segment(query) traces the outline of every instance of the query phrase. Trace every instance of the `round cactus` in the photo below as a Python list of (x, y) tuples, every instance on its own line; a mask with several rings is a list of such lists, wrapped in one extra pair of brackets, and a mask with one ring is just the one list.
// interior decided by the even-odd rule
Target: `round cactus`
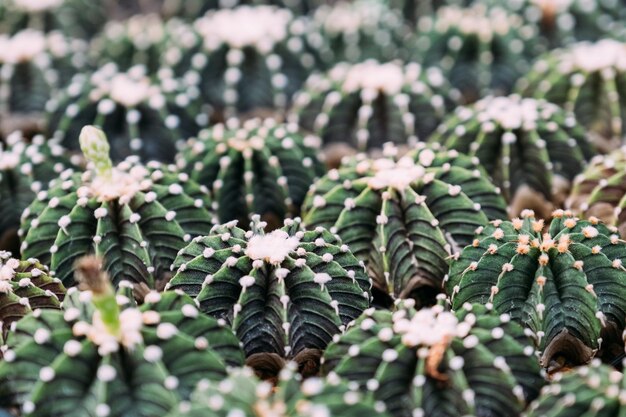
[(57, 278), (50, 277), (47, 268), (34, 259), (23, 261), (13, 258), (9, 252), (0, 251), (0, 314), (1, 336), (5, 337), (10, 327), (19, 319), (38, 309), (60, 309), (65, 293), (65, 288)]
[(425, 64), (441, 66), (446, 76), (454, 86), (460, 90), (467, 102), (472, 102), (489, 92), (500, 94), (510, 92), (518, 77), (529, 69), (529, 59), (538, 52), (534, 28), (525, 25), (521, 17), (506, 13), (501, 7), (488, 8), (483, 4), (477, 4), (466, 8), (456, 6), (440, 7), (434, 15), (421, 17), (417, 22), (418, 31), (422, 33), (417, 42), (416, 60)]
[(626, 258), (626, 242), (620, 240), (616, 232), (592, 219), (588, 221), (572, 217), (571, 213), (557, 210), (547, 230), (543, 220), (536, 220), (530, 210), (512, 221), (495, 221), (485, 227), (470, 246), (466, 247), (451, 268), (449, 280), (445, 284), (445, 289), (451, 297), (454, 309), (468, 302), (491, 304), (497, 312), (509, 314), (511, 318), (527, 327), (542, 353), (541, 365), (551, 370), (564, 366), (585, 364), (597, 353), (611, 359), (616, 347), (623, 352), (622, 332), (625, 326), (626, 299), (623, 295), (626, 290), (626, 268), (622, 265)]
[(238, 119), (231, 119), (224, 125), (220, 124), (200, 132), (197, 137), (189, 140), (176, 159), (179, 170), (189, 173), (191, 178), (209, 189), (217, 206), (218, 219), (222, 222), (237, 220), (242, 224), (248, 223), (251, 213), (257, 213), (272, 226), (279, 227), (285, 218), (299, 214), (300, 207), (311, 184), (325, 170), (318, 158), (319, 138), (299, 133), (297, 124), (279, 124), (273, 119), (251, 119), (242, 124)]
[(575, 44), (565, 49), (554, 50), (536, 62), (533, 68), (525, 79), (520, 80), (518, 88), (524, 96), (541, 97), (574, 112), (581, 124), (591, 132), (594, 143), (599, 149), (604, 151), (618, 147), (626, 136), (626, 44), (610, 39), (605, 39), (595, 43), (583, 42)]
[(202, 312), (228, 322), (242, 342), (246, 354), (272, 354), (292, 359), (306, 350), (323, 350), (335, 334), (339, 333), (369, 305), (371, 284), (362, 265), (336, 237), (322, 228), (311, 231), (300, 230), (299, 219), (285, 221), (285, 227), (266, 234), (263, 229), (264, 223), (255, 218), (251, 224), (251, 230), (247, 232), (235, 226), (236, 221), (215, 227), (210, 235), (194, 239), (191, 244), (182, 250), (172, 266), (177, 272), (168, 285), (168, 289), (181, 289), (196, 299)]
[(75, 77), (62, 95), (48, 103), (49, 131), (69, 149), (75, 150), (79, 148), (78, 137), (83, 126), (87, 124), (96, 124), (109, 133), (112, 146), (112, 157), (114, 161), (119, 161), (130, 155), (138, 155), (145, 160), (172, 161), (176, 151), (176, 143), (198, 133), (199, 129), (208, 123), (208, 117), (200, 111), (198, 88), (184, 80), (175, 80), (170, 70), (161, 71), (159, 79), (153, 82), (145, 74), (145, 68), (137, 65), (126, 72), (119, 72), (114, 64), (109, 64), (90, 75), (79, 74)]
[(583, 173), (576, 177), (571, 194), (566, 203), (569, 208), (586, 216), (594, 216), (599, 218), (605, 223), (617, 226), (622, 236), (626, 236), (626, 147), (622, 147), (609, 155), (594, 157)]
[(387, 417), (386, 413), (379, 411), (380, 405), (376, 404), (370, 397), (353, 390), (344, 382), (337, 378), (330, 379), (310, 378), (302, 382), (292, 366), (281, 371), (278, 386), (274, 388), (271, 383), (257, 381), (248, 367), (232, 372), (228, 379), (218, 383), (207, 381), (200, 382), (190, 401), (181, 403), (176, 411), (172, 412), (168, 417), (217, 417), (250, 416), (311, 417), (347, 417), (366, 416)]
[(210, 207), (208, 193), (185, 174), (178, 174), (170, 168), (155, 163), (144, 167), (135, 160), (129, 160), (114, 167), (108, 156), (109, 145), (103, 132), (91, 126), (83, 128), (80, 138), (82, 150), (93, 167), (83, 174), (67, 173), (54, 183), (47, 192), (41, 192), (26, 211), (22, 223), (23, 236), (22, 255), (39, 259), (50, 267), (66, 286), (74, 285), (73, 264), (77, 258), (93, 252), (104, 258), (104, 266), (116, 286), (124, 280), (158, 289), (169, 277), (169, 267), (178, 252), (192, 237), (208, 233), (212, 225), (212, 216), (206, 207)]
[(413, 416), (433, 417), (438, 416), (452, 417), (470, 415), (479, 417), (498, 416), (518, 416), (527, 402), (535, 398), (544, 382), (530, 342), (519, 325), (511, 321), (508, 315), (494, 315), (481, 305), (466, 305), (455, 314), (445, 311), (441, 305), (416, 311), (409, 302), (398, 304), (396, 312), (368, 309), (345, 334), (329, 345), (323, 357), (322, 372), (332, 377), (339, 377), (357, 383), (362, 391), (371, 391), (376, 400), (383, 401), (391, 415), (400, 417)]
[(475, 230), (490, 219), (506, 218), (506, 206), (504, 200), (479, 167), (469, 158), (454, 152), (436, 152), (422, 144), (414, 154), (397, 159), (392, 156), (395, 148), (387, 148), (388, 157), (375, 160), (359, 158), (350, 161), (338, 170), (332, 170), (312, 187), (303, 207), (304, 222), (308, 227), (323, 226), (338, 234), (358, 258), (366, 262), (373, 281), (377, 303), (389, 304), (389, 297), (415, 298), (422, 304), (432, 304), (436, 293), (441, 291), (442, 280), (447, 273), (450, 256), (472, 241)]
[(526, 417), (573, 417), (586, 416), (609, 417), (621, 417), (624, 412), (626, 385), (626, 379), (623, 374), (608, 366), (604, 365), (598, 360), (594, 360), (589, 366), (578, 368), (568, 373), (558, 374), (553, 377), (553, 382), (542, 389), (541, 395), (536, 401), (532, 403)]
[(89, 282), (87, 292), (69, 291), (64, 303), (64, 311), (44, 310), (28, 315), (17, 323), (15, 332), (10, 333), (3, 348), (4, 360), (0, 365), (0, 403), (4, 406), (20, 406), (24, 416), (104, 416), (118, 417), (131, 415), (144, 417), (164, 415), (182, 400), (187, 399), (198, 381), (205, 379), (220, 381), (226, 376), (226, 365), (239, 366), (243, 365), (243, 356), (236, 338), (229, 329), (222, 326), (214, 319), (200, 314), (190, 297), (174, 293), (150, 293), (141, 307), (137, 308), (129, 298), (121, 295), (117, 297), (104, 274), (93, 273), (93, 266), (81, 262), (76, 272)]
[(418, 63), (411, 63), (404, 66), (397, 62), (381, 63), (371, 60), (358, 64), (340, 63), (324, 75), (314, 74), (307, 81), (302, 91), (296, 96), (291, 120), (300, 124), (303, 128), (316, 133), (327, 144), (345, 143), (359, 150), (381, 147), (387, 141), (413, 145), (419, 140), (424, 140), (436, 128), (458, 97), (455, 90), (449, 89), (440, 71), (435, 68), (424, 69)]
[(578, 125), (574, 116), (543, 100), (523, 99), (516, 95), (505, 97), (488, 97), (469, 107), (458, 108), (455, 113), (447, 118), (430, 140), (434, 143), (441, 143), (448, 148), (477, 157), (510, 202), (512, 215), (518, 215), (524, 208), (532, 208), (547, 215), (552, 211), (552, 203), (559, 205), (565, 200), (574, 177), (583, 170), (585, 162), (593, 156), (594, 152), (582, 128)]

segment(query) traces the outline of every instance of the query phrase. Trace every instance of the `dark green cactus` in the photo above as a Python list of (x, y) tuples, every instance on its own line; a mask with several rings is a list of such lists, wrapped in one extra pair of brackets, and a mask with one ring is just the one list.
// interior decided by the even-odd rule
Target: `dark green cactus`
[(342, 332), (347, 324), (361, 314), (369, 305), (371, 284), (363, 266), (337, 237), (322, 228), (306, 231), (300, 229), (299, 219), (285, 221), (285, 227), (266, 234), (263, 229), (264, 224), (255, 217), (248, 232), (236, 227), (234, 222), (215, 227), (210, 235), (194, 239), (191, 244), (182, 250), (173, 265), (176, 274), (168, 285), (168, 289), (181, 289), (196, 299), (202, 312), (228, 322), (242, 342), (246, 354), (267, 353), (292, 358), (307, 349), (323, 350), (335, 334)]
[(324, 143), (345, 143), (359, 150), (378, 148), (388, 141), (404, 144), (414, 145), (418, 140), (424, 140), (441, 122), (446, 111), (451, 109), (459, 94), (449, 88), (440, 70), (435, 68), (426, 69), (415, 63), (403, 65), (396, 61), (384, 63), (369, 60), (359, 64), (340, 63), (323, 75), (315, 74), (308, 79), (302, 91), (296, 96), (291, 118), (305, 129), (314, 132), (323, 139)]
[(231, 119), (224, 125), (220, 124), (200, 132), (197, 137), (189, 140), (176, 159), (179, 170), (189, 173), (191, 178), (209, 189), (217, 206), (218, 217), (221, 222), (237, 220), (242, 224), (247, 224), (252, 213), (257, 213), (273, 227), (279, 227), (285, 218), (298, 215), (305, 196), (311, 184), (325, 171), (318, 157), (320, 140), (313, 136), (300, 133), (296, 124), (281, 124), (272, 119), (253, 119), (242, 123), (237, 119)]
[(227, 380), (214, 383), (207, 381), (200, 382), (190, 401), (181, 403), (176, 411), (172, 412), (168, 417), (223, 417), (266, 416), (297, 417), (360, 417), (364, 416), (381, 417), (389, 417), (386, 413), (380, 410), (380, 404), (374, 402), (370, 396), (359, 393), (337, 378), (329, 379), (311, 378), (301, 381), (293, 366), (281, 372), (277, 387), (273, 388), (269, 382), (259, 382), (248, 368), (232, 372)]
[(185, 174), (179, 174), (171, 168), (154, 163), (144, 166), (132, 159), (114, 167), (108, 157), (109, 145), (103, 132), (93, 127), (85, 127), (80, 138), (82, 149), (93, 167), (84, 173), (63, 175), (45, 192), (41, 193), (26, 211), (22, 223), (23, 236), (22, 256), (37, 258), (50, 267), (66, 286), (74, 285), (73, 264), (77, 258), (93, 252), (103, 257), (104, 266), (116, 286), (123, 280), (157, 289), (169, 278), (169, 268), (178, 250), (194, 237), (208, 233), (212, 225), (213, 217), (207, 208), (211, 206), (208, 193)]
[(543, 100), (523, 99), (516, 95), (505, 97), (488, 97), (469, 107), (461, 107), (445, 121), (429, 140), (434, 143), (440, 143), (449, 148), (477, 157), (511, 204), (511, 215), (518, 215), (523, 209), (532, 208), (538, 211), (545, 205), (550, 206), (546, 214), (551, 213), (552, 203), (559, 205), (565, 200), (574, 177), (583, 170), (585, 162), (595, 154), (586, 136), (584, 129), (578, 125), (574, 116)]
[(405, 19), (413, 24), (422, 16), (429, 16), (434, 14), (438, 8), (445, 6), (450, 6), (454, 5), (461, 6), (467, 6), (473, 3), (473, 0), (385, 0), (392, 8), (400, 10)]
[(509, 315), (493, 315), (483, 306), (466, 304), (455, 314), (445, 311), (441, 305), (416, 311), (412, 302), (398, 303), (396, 312), (368, 309), (346, 333), (329, 345), (323, 357), (322, 372), (330, 376), (356, 382), (362, 391), (371, 392), (376, 400), (384, 402), (391, 415), (399, 417), (417, 416), (432, 417), (455, 417), (469, 415), (481, 417), (496, 416), (519, 416), (527, 402), (535, 398), (544, 382), (531, 343), (520, 326), (510, 320)]
[(229, 329), (221, 325), (215, 320), (200, 313), (189, 297), (175, 293), (149, 293), (143, 306), (137, 308), (128, 296), (115, 296), (107, 276), (96, 278), (105, 282), (91, 284), (89, 292), (70, 291), (64, 303), (64, 311), (42, 310), (19, 321), (3, 347), (4, 360), (0, 365), (0, 403), (4, 406), (20, 406), (24, 417), (136, 416), (149, 417), (166, 414), (181, 400), (188, 398), (198, 381), (206, 379), (219, 381), (226, 377), (226, 365), (239, 366), (243, 365), (243, 356), (236, 338)]
[(475, 161), (454, 151), (442, 152), (422, 145), (412, 154), (398, 159), (393, 157), (396, 148), (386, 148), (390, 156), (375, 160), (360, 157), (347, 162), (339, 170), (332, 170), (312, 187), (303, 207), (304, 222), (308, 227), (323, 226), (338, 234), (358, 258), (366, 262), (379, 297), (378, 302), (389, 303), (388, 296), (404, 298), (413, 297), (426, 304), (432, 304), (446, 274), (450, 256), (472, 241), (475, 230), (489, 220), (506, 218), (506, 206), (504, 200)]
[(449, 280), (445, 284), (446, 292), (451, 296), (453, 308), (459, 308), (466, 302), (493, 305), (494, 310), (510, 316), (529, 330), (542, 354), (541, 365), (551, 370), (564, 366), (586, 364), (602, 347), (604, 356), (611, 360), (616, 345), (623, 352), (622, 332), (625, 326), (626, 299), (623, 295), (626, 290), (626, 268), (622, 265), (626, 258), (626, 242), (620, 240), (615, 230), (598, 223), (597, 219), (583, 220), (572, 217), (571, 213), (560, 210), (554, 213), (554, 217), (547, 230), (543, 220), (536, 220), (530, 211), (510, 222), (495, 221), (483, 228), (472, 244), (466, 247), (451, 268)]

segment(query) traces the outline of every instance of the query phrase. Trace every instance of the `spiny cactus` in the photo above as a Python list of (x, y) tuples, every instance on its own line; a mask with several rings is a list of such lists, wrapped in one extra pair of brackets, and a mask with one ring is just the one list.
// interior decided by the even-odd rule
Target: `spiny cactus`
[(123, 280), (157, 289), (169, 278), (169, 267), (179, 249), (194, 237), (208, 233), (212, 225), (212, 215), (207, 209), (210, 205), (207, 192), (185, 174), (179, 174), (170, 168), (156, 163), (144, 166), (132, 160), (113, 166), (108, 156), (109, 145), (103, 132), (91, 126), (83, 128), (80, 138), (81, 146), (86, 157), (92, 164), (90, 169), (81, 175), (69, 173), (60, 177), (47, 192), (41, 192), (24, 214), (22, 222), (23, 235), (22, 256), (37, 258), (50, 267), (66, 286), (74, 285), (73, 264), (77, 258), (93, 252), (104, 258), (104, 266), (116, 286)]
[(308, 79), (302, 91), (296, 96), (291, 118), (305, 129), (312, 131), (322, 138), (325, 144), (346, 143), (360, 151), (380, 147), (387, 141), (413, 145), (433, 132), (458, 97), (455, 90), (449, 88), (440, 70), (435, 68), (424, 68), (415, 62), (403, 66), (397, 61), (384, 63), (369, 60), (359, 64), (340, 63), (323, 75), (315, 74)]
[(176, 274), (168, 284), (168, 289), (181, 289), (196, 299), (202, 312), (228, 322), (242, 342), (247, 356), (259, 353), (292, 358), (307, 350), (323, 350), (335, 334), (342, 332), (347, 324), (361, 314), (369, 305), (371, 283), (366, 274), (363, 266), (340, 240), (323, 228), (307, 231), (300, 229), (299, 219), (285, 221), (285, 227), (265, 234), (264, 229), (265, 224), (255, 217), (248, 232), (236, 227), (236, 221), (215, 227), (210, 235), (197, 238), (180, 252), (173, 265)]
[(626, 146), (607, 155), (594, 157), (583, 173), (576, 177), (571, 194), (566, 203), (569, 208), (586, 216), (594, 216), (599, 218), (605, 223), (617, 226), (622, 236), (626, 236)]
[(172, 161), (176, 151), (176, 143), (196, 134), (200, 128), (208, 123), (208, 116), (200, 111), (198, 88), (182, 79), (176, 80), (171, 72), (167, 70), (161, 71), (157, 80), (153, 81), (146, 76), (144, 67), (136, 66), (125, 72), (119, 72), (114, 64), (109, 64), (90, 75), (77, 74), (61, 96), (48, 103), (49, 131), (67, 147), (74, 150), (79, 148), (78, 138), (83, 125), (94, 123), (109, 133), (112, 146), (112, 157), (114, 161), (119, 161), (130, 155), (138, 155), (145, 160)]
[(453, 86), (459, 89), (468, 103), (490, 92), (501, 94), (510, 92), (519, 76), (525, 73), (529, 67), (529, 60), (538, 50), (533, 27), (525, 25), (521, 17), (506, 13), (501, 7), (489, 7), (483, 4), (476, 4), (466, 8), (456, 6), (440, 7), (434, 15), (420, 18), (417, 24), (418, 32), (422, 34), (417, 41), (415, 59), (427, 65), (436, 65), (441, 67)]
[(594, 153), (583, 128), (578, 125), (574, 116), (543, 100), (523, 99), (516, 95), (505, 97), (488, 97), (469, 107), (460, 107), (442, 124), (429, 140), (434, 143), (440, 143), (449, 148), (477, 157), (511, 204), (511, 215), (518, 215), (524, 208), (534, 208), (541, 214), (549, 215), (553, 208), (552, 203), (559, 205), (565, 200), (574, 177), (582, 171), (585, 163)]
[(416, 311), (412, 302), (398, 303), (396, 312), (368, 309), (343, 336), (338, 336), (328, 347), (323, 357), (322, 372), (330, 377), (338, 376), (359, 385), (360, 390), (372, 392), (375, 399), (384, 402), (391, 415), (399, 417), (417, 416), (432, 417), (436, 416), (453, 417), (469, 415), (481, 417), (494, 416), (518, 416), (528, 402), (536, 397), (544, 382), (531, 345), (522, 328), (510, 320), (509, 316), (491, 314), (484, 306), (467, 304), (455, 314), (445, 311), (441, 305)]
[(405, 19), (413, 24), (422, 16), (429, 16), (434, 14), (438, 8), (445, 6), (467, 6), (472, 4), (474, 0), (385, 0), (393, 8), (401, 11)]
[(339, 170), (332, 170), (312, 187), (303, 206), (303, 220), (308, 227), (323, 226), (338, 234), (358, 258), (366, 262), (376, 290), (376, 302), (389, 303), (388, 296), (404, 298), (415, 297), (422, 304), (432, 304), (447, 271), (450, 255), (471, 242), (476, 229), (490, 219), (506, 218), (506, 205), (498, 190), (492, 185), (476, 162), (455, 152), (437, 152), (422, 145), (414, 154), (398, 158), (393, 156), (396, 150), (393, 146), (386, 149), (388, 156), (377, 160), (358, 158), (348, 161)]
[(65, 288), (57, 278), (49, 277), (48, 268), (40, 263), (35, 258), (22, 261), (12, 258), (10, 252), (0, 251), (0, 323), (1, 329), (0, 336), (4, 339), (8, 330), (16, 321), (37, 309), (60, 309), (65, 293)]
[(41, 310), (24, 318), (17, 323), (15, 332), (10, 333), (3, 348), (4, 360), (0, 365), (0, 403), (4, 406), (20, 406), (23, 416), (55, 417), (60, 416), (105, 416), (118, 417), (131, 415), (145, 417), (164, 415), (182, 400), (188, 398), (198, 381), (205, 379), (218, 381), (226, 377), (226, 365), (240, 366), (243, 362), (243, 356), (237, 340), (230, 330), (222, 326), (214, 319), (201, 314), (189, 297), (175, 293), (150, 293), (141, 307), (137, 308), (128, 296), (116, 296), (106, 276), (93, 276), (92, 268), (79, 265), (77, 273), (86, 275), (88, 291), (80, 293), (74, 288), (69, 291), (64, 303), (64, 311), (52, 310)]
[(271, 383), (257, 381), (248, 367), (232, 372), (228, 379), (218, 383), (204, 381), (200, 382), (190, 401), (181, 403), (176, 411), (172, 412), (168, 417), (214, 417), (255, 416), (308, 417), (348, 417), (365, 416), (387, 417), (387, 414), (379, 410), (380, 404), (375, 403), (370, 397), (356, 391), (338, 378), (329, 379), (311, 378), (301, 381), (293, 366), (281, 371), (278, 386), (273, 388)]
[(236, 220), (246, 225), (252, 213), (257, 213), (273, 227), (279, 227), (284, 219), (299, 214), (300, 207), (310, 186), (318, 176), (324, 172), (324, 168), (318, 157), (320, 139), (313, 136), (300, 133), (296, 124), (283, 124), (271, 119), (252, 119), (242, 123), (237, 119), (229, 119), (225, 125), (220, 124), (200, 132), (197, 137), (189, 140), (177, 157), (177, 165), (180, 170), (189, 174), (191, 178), (209, 189), (217, 206), (218, 217), (221, 222)]
[[(319, 6), (330, 3), (326, 0), (160, 0), (162, 4), (161, 13), (165, 17), (179, 17), (190, 20), (194, 20), (202, 16), (212, 9), (227, 8), (233, 8), (239, 5), (270, 5), (290, 9), (295, 15), (304, 15), (310, 13)], [(335, 0), (329, 1), (334, 2)]]
[(588, 366), (578, 368), (570, 372), (555, 375), (551, 384), (544, 387), (539, 398), (531, 405), (526, 417), (574, 417), (585, 416), (608, 417), (621, 417), (624, 412), (626, 385), (626, 379), (623, 374), (606, 365), (602, 365), (600, 360), (595, 360)]
[(547, 230), (543, 220), (537, 220), (530, 211), (511, 221), (495, 221), (483, 228), (472, 244), (466, 247), (451, 267), (449, 280), (445, 284), (446, 292), (451, 296), (453, 308), (459, 308), (466, 302), (492, 304), (496, 312), (509, 314), (511, 318), (527, 327), (542, 353), (541, 365), (551, 370), (564, 366), (585, 364), (602, 348), (601, 354), (610, 359), (615, 353), (615, 345), (623, 352), (621, 334), (625, 326), (626, 292), (626, 242), (619, 239), (616, 231), (598, 223), (597, 219), (581, 220), (562, 210), (557, 210)]
[(626, 135), (626, 43), (605, 39), (595, 43), (581, 42), (562, 49), (554, 50), (536, 61), (531, 71), (519, 82), (518, 89), (524, 96), (539, 97), (562, 106), (567, 110), (575, 112), (580, 123), (593, 133), (594, 143), (602, 150), (613, 149), (619, 146)]

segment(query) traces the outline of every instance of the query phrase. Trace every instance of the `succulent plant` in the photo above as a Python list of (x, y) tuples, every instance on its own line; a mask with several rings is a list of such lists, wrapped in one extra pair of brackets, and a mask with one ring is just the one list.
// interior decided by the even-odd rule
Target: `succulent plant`
[(626, 136), (626, 43), (609, 39), (605, 39), (594, 43), (581, 42), (562, 49), (554, 50), (536, 61), (532, 69), (524, 79), (520, 80), (518, 90), (525, 96), (543, 98), (574, 112), (581, 124), (594, 134), (593, 138), (597, 147), (604, 150), (618, 147)]
[(575, 179), (571, 194), (566, 203), (567, 207), (587, 217), (592, 216), (598, 217), (605, 223), (617, 226), (622, 236), (626, 236), (626, 147), (623, 147), (607, 155), (593, 157), (584, 171)]
[(237, 0), (159, 0), (162, 4), (161, 13), (164, 17), (176, 17), (191, 20), (197, 19), (213, 9), (228, 8), (233, 8), (240, 5), (270, 5), (290, 9), (295, 15), (305, 15), (315, 10), (318, 6), (334, 2), (336, 0)]
[(542, 352), (541, 365), (552, 371), (561, 367), (586, 363), (597, 353), (610, 360), (617, 350), (623, 351), (622, 332), (625, 326), (626, 299), (623, 295), (626, 290), (626, 269), (622, 264), (626, 259), (626, 243), (611, 229), (594, 219), (581, 220), (572, 216), (570, 212), (558, 210), (547, 228), (543, 220), (537, 220), (531, 211), (524, 212), (522, 217), (507, 221), (496, 221), (485, 226), (471, 245), (467, 246), (451, 267), (449, 280), (445, 284), (446, 292), (451, 296), (453, 308), (460, 308), (465, 302), (491, 304), (496, 312), (507, 314), (527, 328)]
[(425, 138), (436, 129), (446, 112), (458, 98), (457, 92), (449, 88), (440, 70), (435, 68), (424, 68), (415, 62), (403, 66), (397, 61), (384, 63), (369, 60), (359, 64), (340, 63), (324, 74), (313, 74), (307, 81), (303, 89), (296, 97), (290, 120), (299, 123), (303, 128), (314, 132), (323, 139), (324, 144), (346, 143), (359, 150), (379, 148), (387, 141), (412, 145)]
[(0, 199), (3, 203), (0, 207), (0, 250), (9, 250), (17, 254), (19, 253), (19, 243), (17, 233), (20, 223), (20, 217), (22, 213), (35, 198), (37, 193), (48, 188), (48, 182), (61, 174), (64, 170), (77, 167), (80, 163), (80, 158), (75, 156), (71, 157), (67, 155), (67, 151), (54, 140), (47, 140), (41, 135), (34, 136), (30, 142), (19, 132), (14, 132), (7, 137), (4, 144), (0, 145)]
[(24, 416), (139, 416), (146, 417), (166, 414), (181, 400), (188, 398), (197, 382), (203, 379), (220, 380), (226, 377), (227, 365), (240, 366), (243, 362), (243, 356), (236, 338), (229, 329), (221, 325), (214, 319), (200, 314), (192, 300), (187, 296), (175, 293), (149, 293), (143, 305), (139, 308), (126, 296), (116, 296), (105, 274), (94, 273), (91, 266), (78, 265), (77, 272), (89, 290), (81, 293), (74, 288), (70, 290), (64, 302), (64, 311), (44, 310), (28, 315), (17, 323), (15, 332), (10, 333), (3, 348), (4, 360), (0, 365), (0, 403), (4, 406), (20, 406)]
[(518, 215), (524, 208), (532, 208), (547, 215), (553, 210), (552, 203), (559, 205), (565, 200), (574, 177), (583, 170), (585, 162), (595, 154), (583, 128), (579, 126), (573, 114), (564, 111), (558, 107), (543, 100), (523, 99), (516, 95), (505, 97), (488, 97), (471, 106), (458, 108), (453, 115), (449, 116), (430, 139), (434, 143), (440, 143), (448, 148), (477, 157), (511, 204), (511, 215)]
[(544, 382), (529, 339), (525, 336), (522, 327), (511, 321), (508, 315), (492, 315), (485, 306), (467, 304), (455, 313), (448, 312), (440, 305), (415, 311), (412, 302), (398, 303), (396, 311), (368, 309), (345, 334), (328, 346), (322, 361), (322, 372), (330, 377), (338, 376), (359, 385), (360, 390), (373, 393), (375, 400), (384, 402), (389, 413), (396, 417), (417, 416), (431, 417), (472, 415), (478, 417), (495, 416), (518, 416), (527, 402), (535, 398)]
[(145, 166), (131, 160), (113, 166), (108, 156), (109, 146), (104, 132), (87, 125), (80, 135), (81, 146), (86, 157), (91, 163), (91, 169), (82, 174), (67, 173), (54, 182), (47, 192), (42, 192), (24, 213), (22, 223), (22, 256), (36, 258), (45, 263), (66, 286), (74, 285), (73, 264), (79, 257), (92, 253), (103, 257), (104, 267), (116, 287), (123, 280), (157, 289), (169, 278), (169, 268), (177, 253), (192, 238), (209, 232), (213, 219), (206, 207), (210, 207), (208, 193), (185, 174), (179, 174), (171, 168), (154, 163)]
[(47, 268), (35, 259), (30, 259), (22, 261), (11, 257), (11, 253), (6, 251), (0, 251), (0, 324), (2, 328), (0, 332), (1, 339), (5, 337), (10, 327), (19, 319), (38, 309), (60, 309), (65, 295), (65, 288), (58, 279), (50, 276)]
[(335, 335), (344, 330), (346, 325), (369, 307), (371, 283), (363, 266), (337, 237), (322, 228), (306, 231), (300, 228), (299, 219), (285, 221), (285, 226), (269, 233), (264, 232), (264, 224), (256, 216), (251, 223), (251, 230), (247, 232), (237, 227), (235, 221), (214, 227), (210, 235), (196, 238), (180, 252), (173, 265), (176, 274), (168, 284), (169, 289), (179, 289), (194, 297), (203, 313), (227, 321), (241, 341), (247, 356), (255, 354), (274, 355), (283, 358), (294, 358), (306, 351), (322, 351)]
[(542, 390), (541, 395), (536, 401), (532, 403), (526, 415), (528, 417), (572, 417), (585, 416), (608, 417), (621, 417), (624, 411), (624, 393), (626, 389), (626, 379), (623, 374), (611, 367), (603, 364), (599, 360), (595, 360), (588, 366), (580, 367), (570, 372), (554, 375), (552, 384), (545, 386)]
[(171, 162), (175, 154), (177, 142), (181, 142), (188, 137), (195, 135), (208, 121), (208, 116), (200, 111), (199, 90), (182, 79), (176, 80), (170, 70), (160, 71), (158, 80), (153, 81), (146, 76), (144, 67), (136, 66), (125, 72), (119, 72), (114, 64), (108, 64), (90, 75), (78, 74), (60, 96), (49, 102), (47, 107), (48, 115), (49, 131), (69, 149), (75, 150), (79, 148), (78, 138), (83, 125), (94, 123), (108, 132), (112, 146), (112, 157), (114, 161), (119, 161), (131, 155), (139, 155), (144, 161), (155, 160)]
[(252, 119), (242, 123), (237, 119), (229, 119), (226, 124), (220, 124), (200, 132), (197, 137), (189, 140), (177, 157), (177, 165), (180, 170), (189, 174), (190, 178), (207, 187), (212, 193), (220, 222), (237, 220), (242, 224), (247, 224), (252, 213), (257, 213), (272, 226), (280, 227), (284, 219), (299, 214), (300, 207), (310, 186), (316, 178), (324, 172), (324, 168), (318, 157), (320, 139), (313, 136), (300, 133), (296, 124), (283, 124), (271, 119)]
[(475, 1), (471, 0), (386, 0), (387, 3), (393, 8), (401, 11), (405, 19), (413, 24), (417, 22), (420, 17), (425, 16), (430, 16), (434, 14), (438, 8), (445, 6), (469, 6)]
[(423, 34), (419, 37), (416, 46), (415, 59), (429, 66), (441, 66), (446, 77), (454, 87), (460, 90), (466, 102), (472, 102), (488, 93), (505, 94), (510, 92), (518, 78), (530, 68), (529, 60), (537, 53), (541, 52), (539, 44), (535, 41), (536, 33), (532, 26), (525, 25), (521, 17), (508, 13), (500, 7), (489, 7), (478, 3), (466, 8), (456, 6), (440, 7), (434, 15), (421, 17), (417, 24), (418, 32)]
[(421, 304), (433, 304), (434, 295), (442, 290), (442, 281), (447, 273), (450, 256), (472, 241), (475, 230), (490, 219), (506, 218), (506, 204), (476, 162), (456, 152), (441, 152), (421, 145), (414, 154), (398, 158), (393, 156), (396, 150), (393, 146), (386, 149), (387, 156), (376, 160), (360, 157), (347, 162), (339, 169), (332, 170), (312, 186), (303, 206), (303, 220), (307, 227), (322, 226), (338, 234), (358, 258), (367, 263), (368, 271), (374, 283), (374, 294), (376, 303), (389, 304), (389, 298), (416, 298)]

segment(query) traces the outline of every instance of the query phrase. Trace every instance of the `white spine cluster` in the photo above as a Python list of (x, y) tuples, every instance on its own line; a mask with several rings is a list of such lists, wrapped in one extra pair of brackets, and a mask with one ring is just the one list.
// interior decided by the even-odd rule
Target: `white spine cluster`
[(286, 232), (282, 230), (275, 230), (270, 233), (263, 235), (255, 235), (250, 238), (245, 253), (250, 259), (264, 261), (274, 265), (281, 264), (290, 253), (296, 250), (299, 245), (300, 241), (297, 237), (291, 236)]
[(0, 35), (0, 63), (16, 64), (30, 61), (45, 52), (47, 46), (47, 42), (45, 34), (35, 30), (27, 29), (17, 33), (11, 37), (6, 35)]
[(395, 313), (393, 328), (394, 332), (402, 335), (402, 343), (410, 347), (414, 347), (423, 346), (430, 347), (446, 341), (446, 339), (457, 337), (464, 338), (469, 333), (471, 326), (466, 322), (459, 322), (454, 313), (442, 311), (441, 307), (437, 306), (431, 308), (427, 308), (417, 311), (415, 315), (410, 319), (403, 314)]
[(368, 185), (372, 188), (377, 190), (391, 187), (401, 191), (424, 176), (425, 170), (423, 166), (416, 164), (410, 157), (404, 157), (396, 162), (390, 159), (379, 159), (373, 162), (372, 167), (376, 173), (368, 180)]

